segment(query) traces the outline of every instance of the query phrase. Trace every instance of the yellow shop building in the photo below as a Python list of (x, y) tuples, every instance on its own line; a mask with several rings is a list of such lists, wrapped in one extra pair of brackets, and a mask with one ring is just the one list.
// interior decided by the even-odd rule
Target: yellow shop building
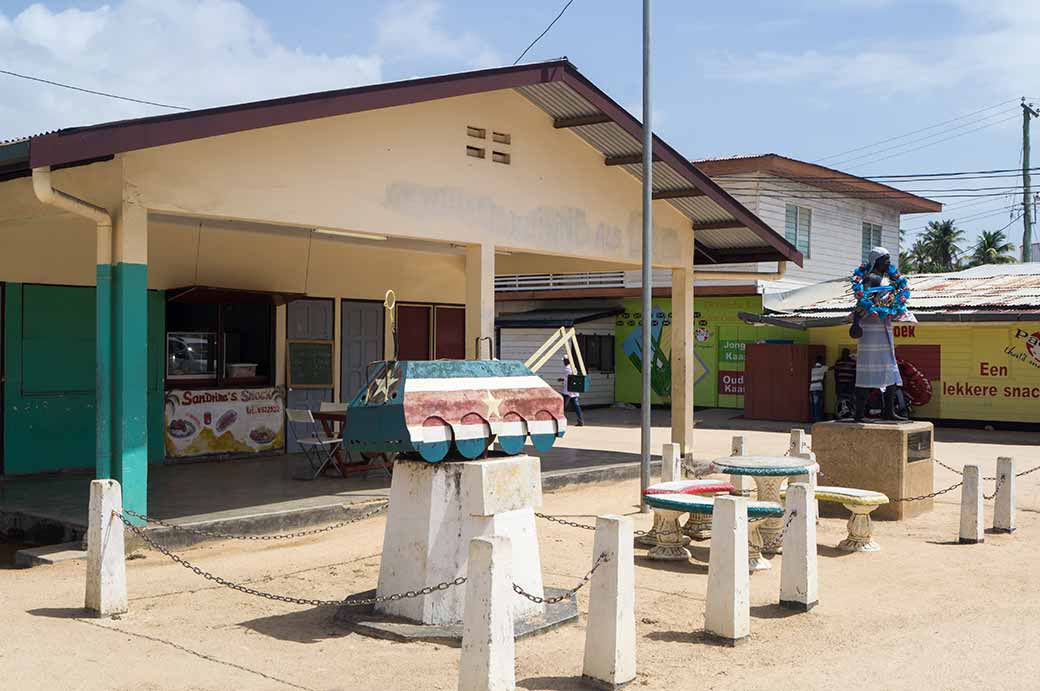
[[(1040, 263), (983, 266), (954, 273), (910, 276), (910, 307), (918, 322), (897, 324), (894, 328), (897, 359), (911, 364), (930, 383), (930, 397), (925, 404), (915, 406), (914, 417), (938, 420), (1003, 423), (1010, 426), (1040, 423)], [(847, 319), (853, 300), (846, 281), (834, 281), (766, 299), (766, 321), (780, 320), (808, 331), (810, 344), (825, 345), (827, 364), (832, 365), (846, 347), (855, 353), (856, 341), (849, 336)], [(827, 409), (833, 411), (835, 399), (833, 381), (829, 375), (826, 385)], [(755, 320), (752, 315), (744, 315), (749, 322)]]

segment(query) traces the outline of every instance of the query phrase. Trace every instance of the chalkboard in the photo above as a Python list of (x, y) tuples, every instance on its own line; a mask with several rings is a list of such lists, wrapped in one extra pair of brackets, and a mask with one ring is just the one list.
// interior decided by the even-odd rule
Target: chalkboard
[(288, 384), (290, 388), (333, 388), (333, 341), (288, 341)]

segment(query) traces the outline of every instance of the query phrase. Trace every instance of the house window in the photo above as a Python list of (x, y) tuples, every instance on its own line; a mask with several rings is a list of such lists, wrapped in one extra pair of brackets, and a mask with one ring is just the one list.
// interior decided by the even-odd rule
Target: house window
[(789, 204), (786, 205), (785, 238), (797, 248), (806, 258), (810, 257), (811, 241), (811, 227), (812, 209)]
[(254, 386), (273, 384), (274, 307), (269, 304), (206, 304), (173, 302), (167, 304), (166, 314), (167, 332), (167, 359), (166, 374), (168, 386)]
[(577, 337), (579, 346), (587, 372), (593, 372), (610, 373), (614, 372), (614, 337), (610, 335), (579, 334)]
[(880, 246), (882, 242), (882, 226), (878, 224), (863, 222), (862, 227), (862, 261), (866, 261), (868, 257), (870, 250), (874, 247)]

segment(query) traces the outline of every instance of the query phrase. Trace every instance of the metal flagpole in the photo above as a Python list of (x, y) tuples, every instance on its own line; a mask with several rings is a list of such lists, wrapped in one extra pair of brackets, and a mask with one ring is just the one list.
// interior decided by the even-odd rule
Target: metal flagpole
[(642, 108), (643, 130), (643, 146), (642, 181), (643, 185), (642, 214), (642, 356), (640, 510), (644, 513), (649, 511), (643, 493), (650, 484), (651, 425), (651, 372), (656, 360), (652, 348), (651, 338), (652, 320), (652, 118), (650, 77), (651, 69), (651, 0), (643, 0), (643, 99)]

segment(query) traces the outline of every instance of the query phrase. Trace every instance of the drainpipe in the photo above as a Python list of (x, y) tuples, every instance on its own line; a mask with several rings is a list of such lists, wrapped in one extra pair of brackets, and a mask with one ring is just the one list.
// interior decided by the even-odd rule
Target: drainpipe
[(740, 272), (708, 271), (703, 270), (699, 272), (695, 270), (693, 276), (693, 280), (744, 280), (773, 281), (782, 279), (786, 273), (786, 261), (779, 261), (776, 272), (769, 273), (757, 272)]
[(32, 175), (34, 193), (39, 201), (89, 219), (96, 224), (96, 422), (97, 429), (96, 446), (96, 478), (109, 479), (112, 475), (111, 426), (111, 370), (112, 350), (111, 335), (112, 245), (112, 218), (107, 210), (56, 189), (52, 185), (50, 167), (33, 168)]

